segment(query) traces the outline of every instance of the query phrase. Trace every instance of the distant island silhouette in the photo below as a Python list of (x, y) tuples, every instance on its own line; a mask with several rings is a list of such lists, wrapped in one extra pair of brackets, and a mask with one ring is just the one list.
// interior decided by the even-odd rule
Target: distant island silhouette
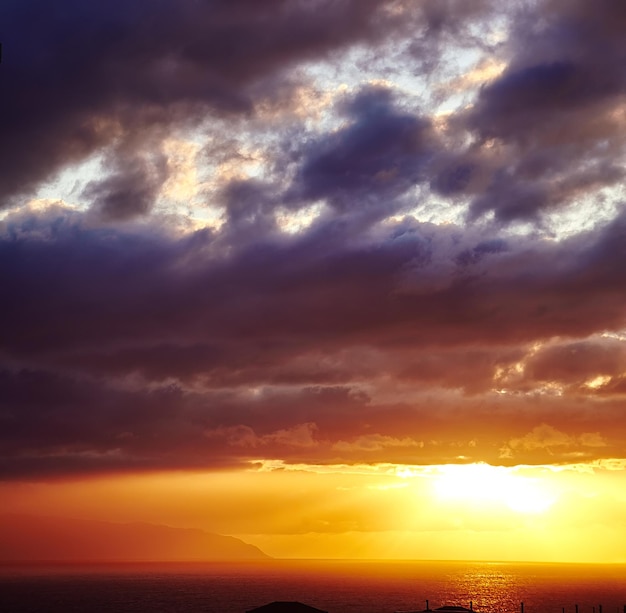
[[(246, 613), (329, 613), (322, 610), (298, 601), (276, 601), (246, 611)], [(470, 608), (456, 605), (445, 605), (431, 610), (428, 601), (426, 601), (426, 609), (418, 612), (401, 612), (404, 613), (433, 613), (437, 612), (444, 613), (463, 613), (468, 612), (473, 613), (473, 607), (470, 603)]]
[(257, 547), (246, 543), (234, 537), (215, 534), (198, 529), (184, 529), (145, 523), (117, 523), (101, 521), (11, 514), (0, 515), (0, 561), (229, 561), (255, 561), (272, 559)]
[(277, 601), (246, 611), (246, 613), (327, 613), (327, 612), (297, 601)]
[(447, 605), (441, 606), (435, 609), (431, 609), (430, 605), (428, 600), (426, 600), (426, 608), (422, 610), (395, 612), (398, 613), (464, 613), (474, 613), (473, 605), (470, 601), (470, 607), (468, 608), (463, 606), (455, 605)]

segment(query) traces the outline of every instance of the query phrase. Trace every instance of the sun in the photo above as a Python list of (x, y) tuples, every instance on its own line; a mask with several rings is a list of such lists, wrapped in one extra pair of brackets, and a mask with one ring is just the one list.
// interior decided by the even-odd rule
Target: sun
[(438, 499), (480, 503), (501, 504), (518, 513), (538, 514), (548, 511), (557, 498), (540, 479), (521, 475), (513, 468), (495, 467), (485, 463), (476, 463), (465, 465), (445, 465), (438, 468), (434, 482), (434, 489)]

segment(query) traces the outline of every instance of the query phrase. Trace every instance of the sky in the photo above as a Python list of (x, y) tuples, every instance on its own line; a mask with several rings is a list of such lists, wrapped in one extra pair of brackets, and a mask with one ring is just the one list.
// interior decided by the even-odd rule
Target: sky
[(277, 557), (341, 557), (626, 562), (626, 213), (623, 206), (626, 142), (626, 4), (621, 0), (158, 0), (150, 1), (4, 0), (0, 5), (0, 317), (0, 495), (7, 510), (116, 521), (148, 521), (239, 536)]

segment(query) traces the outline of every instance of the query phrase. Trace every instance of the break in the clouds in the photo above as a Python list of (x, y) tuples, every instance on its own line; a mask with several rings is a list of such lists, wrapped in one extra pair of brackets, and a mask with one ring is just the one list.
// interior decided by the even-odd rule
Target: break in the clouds
[(626, 457), (623, 403), (626, 392), (626, 218), (621, 202), (626, 140), (626, 10), (618, 0), (514, 3), (368, 0), (185, 1), (83, 3), (3, 2), (0, 12), (3, 59), (0, 69), (0, 282), (1, 286), (0, 413), (1, 478), (43, 478), (85, 473), (236, 467), (267, 459), (296, 464), (379, 463), (434, 464), (479, 461), (506, 465), (579, 462)]

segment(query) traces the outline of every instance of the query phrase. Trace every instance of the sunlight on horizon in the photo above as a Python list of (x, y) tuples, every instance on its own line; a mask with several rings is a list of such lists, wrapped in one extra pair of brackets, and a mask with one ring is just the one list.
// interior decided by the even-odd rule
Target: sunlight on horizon
[(182, 528), (197, 528), (213, 533), (234, 536), (261, 548), (268, 555), (279, 558), (439, 559), (565, 562), (623, 562), (620, 538), (625, 503), (624, 467), (594, 462), (559, 466), (494, 466), (483, 464), (414, 466), (401, 464), (320, 466), (294, 465), (266, 462), (254, 470), (202, 472), (187, 471), (92, 478), (45, 483), (0, 484), (0, 498), (9, 502), (4, 512), (54, 516), (122, 523), (142, 522)]
[(515, 469), (510, 469), (503, 467), (495, 467), (485, 463), (463, 465), (446, 465), (438, 469), (439, 475), (435, 481), (434, 487), (436, 495), (443, 500), (466, 502), (491, 503), (502, 503), (515, 512), (536, 514), (544, 512), (551, 508), (557, 498), (553, 492), (549, 492), (539, 479), (520, 476), (515, 473)]

